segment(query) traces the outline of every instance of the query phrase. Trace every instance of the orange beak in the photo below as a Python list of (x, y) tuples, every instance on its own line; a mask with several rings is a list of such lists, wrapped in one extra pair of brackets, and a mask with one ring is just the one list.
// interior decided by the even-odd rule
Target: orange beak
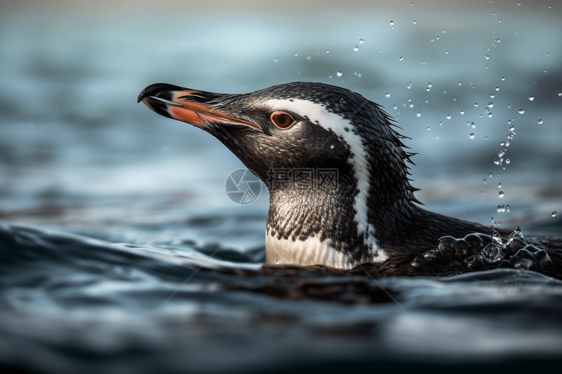
[(161, 115), (193, 125), (200, 128), (204, 128), (210, 124), (215, 123), (221, 123), (248, 126), (257, 130), (261, 130), (259, 126), (250, 122), (240, 119), (235, 118), (219, 111), (213, 110), (211, 106), (204, 104), (221, 96), (216, 94), (184, 88), (166, 84), (154, 84), (145, 88), (139, 95), (137, 102), (142, 101), (148, 108)]

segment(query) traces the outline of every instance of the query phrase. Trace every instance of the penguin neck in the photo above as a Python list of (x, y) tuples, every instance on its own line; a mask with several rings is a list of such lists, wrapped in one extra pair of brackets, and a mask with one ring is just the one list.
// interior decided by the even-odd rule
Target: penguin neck
[(379, 263), (394, 257), (414, 256), (436, 246), (440, 237), (448, 235), (462, 237), (472, 232), (489, 233), (489, 229), (477, 224), (445, 216), (422, 209), (409, 200), (387, 201), (382, 197), (370, 199), (368, 214), (370, 229), (368, 241), (364, 239), (367, 234), (358, 231), (357, 213), (353, 204), (356, 196), (353, 192), (353, 187), (340, 188), (340, 194), (323, 191), (276, 190), (270, 192), (270, 203), (266, 234), (266, 251), (268, 264), (287, 264), (314, 265), (322, 264), (340, 268), (352, 268), (362, 263)]
[(389, 201), (384, 195), (370, 194), (365, 201), (357, 201), (361, 196), (356, 183), (340, 183), (336, 190), (328, 190), (270, 189), (270, 204), (267, 224), (266, 241), (267, 263), (274, 264), (284, 263), (321, 264), (343, 268), (350, 268), (362, 263), (385, 262), (395, 251), (393, 237), (403, 235), (411, 225), (409, 220), (420, 210), (407, 200)]

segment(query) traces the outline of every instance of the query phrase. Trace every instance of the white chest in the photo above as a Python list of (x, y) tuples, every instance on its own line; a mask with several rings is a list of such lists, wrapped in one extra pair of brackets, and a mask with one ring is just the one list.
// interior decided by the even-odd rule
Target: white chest
[(321, 241), (317, 236), (310, 237), (304, 241), (288, 239), (278, 239), (270, 235), (266, 231), (266, 264), (290, 264), (302, 266), (313, 265), (324, 265), (344, 269), (350, 269), (354, 267), (353, 262), (348, 259), (348, 257), (341, 252), (337, 251), (330, 246), (330, 240)]

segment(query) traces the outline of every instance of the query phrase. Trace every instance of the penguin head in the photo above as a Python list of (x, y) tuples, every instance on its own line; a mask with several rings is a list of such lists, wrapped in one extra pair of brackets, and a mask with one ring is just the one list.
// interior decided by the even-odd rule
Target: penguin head
[(380, 106), (349, 90), (339, 87), (320, 83), (304, 82), (295, 82), (274, 86), (246, 94), (219, 94), (165, 84), (154, 84), (145, 88), (138, 97), (147, 107), (161, 115), (193, 125), (211, 134), (219, 140), (243, 162), (245, 166), (265, 182), (271, 169), (324, 168), (338, 169), (344, 181), (346, 173), (358, 183), (363, 175), (372, 188), (371, 179), (382, 180), (380, 184), (389, 183), (404, 186), (398, 189), (410, 199), (414, 199), (406, 177), (407, 171), (406, 163), (411, 155), (403, 150), (402, 137), (392, 127), (392, 119)]

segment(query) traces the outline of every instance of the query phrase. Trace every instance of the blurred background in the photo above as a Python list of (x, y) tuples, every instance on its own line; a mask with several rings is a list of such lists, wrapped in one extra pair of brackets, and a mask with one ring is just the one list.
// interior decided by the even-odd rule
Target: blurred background
[(256, 203), (236, 206), (223, 189), (229, 173), (244, 166), (214, 138), (190, 125), (160, 117), (135, 101), (142, 88), (159, 81), (214, 92), (243, 93), (291, 81), (316, 81), (349, 88), (382, 105), (411, 139), (404, 142), (417, 154), (412, 171), (417, 197), (432, 211), (512, 229), (519, 225), (525, 234), (562, 234), (562, 197), (562, 4), (558, 1), (503, 0), (247, 1), (54, 1), (0, 1), (0, 366), (44, 373), (133, 373), (308, 372), (313, 368), (327, 372), (488, 372), (544, 369), (550, 364), (560, 370), (561, 344), (561, 283), (539, 273), (511, 270), (445, 277), (369, 279), (353, 275), (342, 276), (262, 269), (267, 199), (265, 185)]
[[(0, 218), (10, 222), (88, 225), (112, 220), (159, 221), (164, 215), (182, 218), (195, 208), (243, 209), (232, 204), (222, 189), (229, 172), (243, 165), (212, 137), (190, 126), (160, 117), (135, 102), (140, 90), (151, 83), (164, 82), (215, 92), (242, 93), (290, 81), (316, 81), (347, 87), (384, 106), (411, 139), (405, 143), (417, 153), (413, 175), (419, 198), (431, 209), (489, 224), (490, 218), (511, 226), (532, 220), (553, 222), (551, 213), (560, 208), (562, 112), (562, 7), (557, 1), (413, 1), (287, 1), (281, 2), (239, 1), (178, 2), (174, 1), (0, 1)], [(267, 210), (266, 195), (252, 209)], [(506, 150), (502, 166), (493, 164), (501, 150)], [(496, 212), (499, 204), (510, 206), (510, 212)], [(500, 181), (506, 197), (498, 199)]]

